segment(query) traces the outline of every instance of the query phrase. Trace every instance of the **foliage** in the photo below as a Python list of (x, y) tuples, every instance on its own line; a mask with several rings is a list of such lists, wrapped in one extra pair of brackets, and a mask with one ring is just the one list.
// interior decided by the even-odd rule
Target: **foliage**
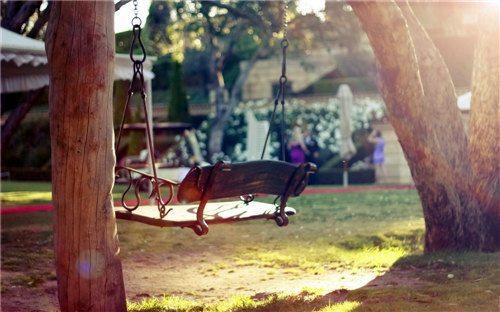
[(190, 120), (188, 102), (182, 79), (182, 67), (181, 63), (176, 61), (173, 66), (174, 67), (172, 75), (171, 84), (171, 96), (168, 108), (168, 121), (175, 122), (189, 122)]
[(51, 164), (50, 159), (51, 154), (50, 143), (50, 133), (48, 120), (25, 120), (14, 134), (7, 147), (2, 152), (2, 168), (15, 167), (25, 167), (45, 169), (51, 169)]
[[(303, 128), (309, 128), (318, 141), (320, 149), (320, 161), (324, 162), (339, 152), (340, 127), (339, 112), (340, 101), (336, 98), (331, 98), (323, 102), (308, 103), (300, 99), (292, 99), (285, 104), (285, 126), (287, 135), (291, 135), (291, 125), (303, 119)], [(240, 104), (226, 126), (224, 136), (224, 155), (216, 155), (220, 159), (239, 161), (243, 161), (247, 159), (245, 154), (247, 125), (245, 118), (245, 112), (250, 109), (259, 120), (270, 120), (273, 104), (267, 100), (257, 100)], [(369, 121), (374, 118), (380, 118), (385, 114), (382, 100), (368, 98), (355, 99), (355, 104), (352, 108), (352, 118), (354, 131), (365, 129), (369, 128)], [(278, 158), (280, 147), (280, 112), (278, 107), (277, 115), (273, 126), (273, 131), (271, 139), (271, 153), (274, 158)], [(201, 148), (205, 150), (207, 142), (207, 133), (214, 116), (210, 115), (206, 121), (202, 122), (197, 133)]]
[(167, 27), (171, 22), (171, 17), (172, 5), (171, 1), (151, 1), (147, 22), (145, 26), (145, 32), (146, 32), (149, 44), (147, 45), (148, 53), (159, 56), (164, 56), (168, 50), (168, 46), (172, 44), (167, 31)]
[[(240, 69), (241, 61), (250, 60), (261, 44), (265, 43), (266, 48), (262, 51), (260, 56), (265, 58), (276, 52), (277, 43), (282, 34), (282, 5), (278, 2), (241, 1), (228, 4), (216, 2), (173, 2), (159, 1), (150, 7), (151, 18), (146, 26), (148, 35), (159, 56), (169, 55), (173, 60), (183, 61), (185, 73), (184, 78), (190, 102), (202, 102), (208, 100), (210, 92), (223, 87), (231, 100), (232, 93), (240, 94), (239, 87), (235, 83), (242, 73)], [(362, 39), (362, 31), (352, 12), (343, 4), (329, 4), (327, 14), (322, 17), (313, 14), (305, 15), (297, 14), (295, 4), (291, 2), (287, 10), (289, 25), (288, 37), (290, 42), (290, 52), (301, 52), (316, 49), (338, 50), (343, 52), (337, 53), (340, 58), (344, 55), (356, 55), (355, 61), (346, 56), (338, 62), (343, 77), (362, 76), (373, 72), (373, 56)], [(221, 123), (227, 128), (235, 121), (227, 121), (225, 115), (227, 111), (231, 112), (234, 107), (227, 98), (222, 104), (220, 95), (216, 103), (216, 117), (210, 119), (208, 126), (215, 129), (214, 125)], [(238, 154), (239, 148), (227, 147), (237, 143), (233, 135), (225, 131), (224, 137), (225, 145), (223, 154)], [(156, 92), (169, 85), (165, 81), (165, 69), (161, 69), (162, 74), (158, 74), (154, 86)], [(207, 131), (207, 140), (214, 140), (221, 135), (215, 132), (209, 135)], [(220, 155), (210, 155), (213, 159), (224, 157)], [(211, 150), (216, 149), (215, 145), (209, 144)], [(363, 87), (364, 83), (360, 81), (359, 86)]]
[(170, 55), (167, 55), (158, 57), (157, 61), (154, 62), (152, 70), (155, 75), (155, 77), (152, 81), (153, 97), (155, 104), (160, 103), (168, 103), (169, 101), (170, 94), (168, 93), (171, 82), (171, 79), (167, 79), (171, 76), (173, 62)]

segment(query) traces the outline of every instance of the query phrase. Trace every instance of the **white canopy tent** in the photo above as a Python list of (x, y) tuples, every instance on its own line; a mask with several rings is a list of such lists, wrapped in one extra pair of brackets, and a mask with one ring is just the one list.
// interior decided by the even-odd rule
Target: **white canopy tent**
[[(23, 36), (3, 28), (1, 28), (1, 93), (8, 93), (35, 90), (49, 85), (49, 74), (44, 42)], [(115, 61), (114, 80), (130, 80), (133, 74), (133, 69), (129, 54), (116, 54)], [(150, 89), (151, 81), (154, 77), (152, 70), (152, 63), (156, 58), (152, 57), (148, 57), (144, 64), (144, 77), (148, 86), (147, 94), (151, 94)], [(150, 95), (147, 99), (151, 99)]]
[[(3, 28), (0, 28), (1, 70), (0, 74), (1, 80), (1, 86), (0, 93), (4, 93), (23, 92), (32, 90), (36, 90), (49, 85), (49, 73), (48, 62), (45, 49), (45, 42), (26, 37)], [(129, 54), (115, 54), (114, 80), (131, 80), (133, 73), (133, 65)], [(151, 80), (155, 77), (152, 71), (152, 61), (156, 61), (156, 57), (148, 57), (144, 63), (144, 67), (143, 72), (146, 85), (148, 111), (153, 112)], [(152, 126), (152, 114), (149, 114), (149, 121)], [(149, 156), (150, 162), (151, 164), (151, 156)], [(137, 56), (138, 59), (143, 56)]]

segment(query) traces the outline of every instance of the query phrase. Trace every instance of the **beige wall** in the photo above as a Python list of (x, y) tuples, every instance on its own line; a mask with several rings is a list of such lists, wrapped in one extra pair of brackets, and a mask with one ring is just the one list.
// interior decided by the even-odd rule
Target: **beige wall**
[[(286, 73), (288, 80), (291, 84), (292, 92), (299, 92), (308, 87), (323, 76), (331, 72), (336, 69), (336, 64), (334, 55), (325, 51), (315, 51), (308, 54), (298, 56), (290, 55), (287, 56), (287, 66)], [(265, 98), (273, 98), (275, 95), (272, 88), (273, 84), (278, 84), (282, 69), (282, 57), (281, 55), (267, 59), (258, 61), (251, 70), (243, 88), (243, 100), (247, 100)], [(242, 69), (247, 66), (247, 62), (243, 62), (239, 65)]]

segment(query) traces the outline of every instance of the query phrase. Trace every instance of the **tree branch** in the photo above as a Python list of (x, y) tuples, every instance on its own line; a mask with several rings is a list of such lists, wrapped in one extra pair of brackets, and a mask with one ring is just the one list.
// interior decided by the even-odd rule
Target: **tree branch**
[(231, 91), (231, 93), (228, 110), (225, 113), (223, 118), (229, 118), (231, 114), (239, 103), (241, 99), (243, 86), (251, 70), (257, 61), (262, 52), (267, 44), (268, 40), (263, 40), (259, 46), (252, 56), (244, 70), (241, 71), (236, 80)]
[(115, 12), (119, 10), (122, 6), (132, 1), (130, 0), (121, 0), (115, 4)]
[(265, 30), (268, 26), (265, 24), (263, 20), (257, 17), (242, 10), (229, 5), (224, 4), (219, 1), (211, 0), (205, 0), (207, 1), (202, 1), (208, 3), (209, 3), (219, 8), (225, 9), (232, 13), (233, 14), (238, 17), (244, 18), (255, 24)]
[(23, 3), (19, 1), (7, 1), (5, 4), (5, 14), (6, 15), (2, 16), (1, 25), (2, 27), (7, 29), (12, 30), (10, 25), (15, 16), (20, 9), (22, 7)]
[(11, 138), (13, 134), (19, 125), (26, 115), (40, 98), (44, 92), (46, 87), (30, 91), (24, 101), (14, 109), (14, 111), (10, 114), (1, 130), (1, 149), (4, 150)]
[(33, 27), (27, 35), (29, 37), (33, 38), (37, 37), (40, 31), (48, 22), (50, 16), (50, 12), (52, 7), (53, 2), (49, 1), (47, 6), (45, 10), (39, 13), (39, 17), (35, 23)]
[(11, 19), (2, 20), (2, 27), (8, 29), (17, 33), (21, 33), (21, 28), (39, 7), (42, 3), (42, 1), (26, 1), (18, 11), (13, 15)]

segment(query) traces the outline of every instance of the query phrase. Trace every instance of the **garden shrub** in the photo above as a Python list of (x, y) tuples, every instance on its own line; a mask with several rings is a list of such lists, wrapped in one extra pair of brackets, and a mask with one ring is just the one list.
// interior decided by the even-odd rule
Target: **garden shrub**
[(21, 124), (6, 147), (2, 151), (2, 171), (7, 171), (11, 168), (21, 167), (30, 168), (36, 168), (50, 172), (51, 166), (51, 150), (49, 121), (46, 119), (39, 119), (35, 120), (24, 120)]
[[(289, 137), (291, 133), (291, 129), (300, 117), (303, 121), (303, 126), (310, 128), (313, 136), (317, 139), (320, 151), (320, 164), (337, 155), (339, 151), (340, 131), (339, 109), (340, 103), (337, 98), (333, 97), (321, 102), (308, 103), (301, 99), (292, 99), (285, 104), (285, 128)], [(246, 110), (251, 110), (258, 120), (269, 120), (274, 106), (271, 100), (262, 99), (241, 103), (237, 108), (225, 128), (223, 146), (223, 154), (214, 156), (211, 162), (218, 160), (246, 161), (246, 139), (247, 125), (245, 117)], [(353, 132), (368, 129), (370, 120), (384, 117), (384, 105), (381, 99), (367, 98), (354, 99), (354, 104), (352, 108), (352, 120)], [(273, 159), (277, 159), (280, 152), (280, 121), (281, 107), (278, 107), (276, 119), (273, 125), (270, 148)], [(201, 151), (206, 151), (208, 140), (209, 127), (214, 118), (213, 114), (200, 124), (197, 132), (197, 136), (200, 142)], [(357, 155), (357, 159), (364, 159), (368, 155)], [(362, 148), (360, 152), (367, 153), (367, 149)], [(356, 138), (364, 136), (354, 136), (356, 145)], [(362, 141), (358, 145), (363, 146)]]

